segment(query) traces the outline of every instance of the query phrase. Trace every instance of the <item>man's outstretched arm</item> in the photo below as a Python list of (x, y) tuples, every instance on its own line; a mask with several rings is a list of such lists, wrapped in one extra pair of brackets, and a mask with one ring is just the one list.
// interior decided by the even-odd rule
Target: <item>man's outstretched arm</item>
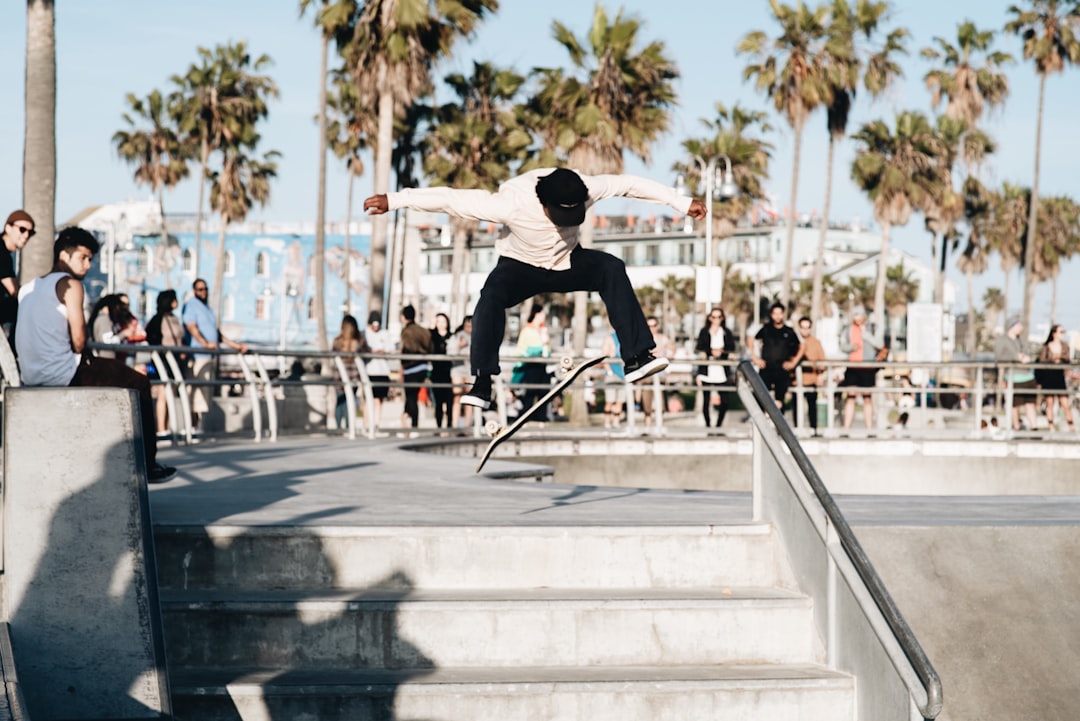
[(498, 194), (483, 190), (440, 187), (418, 189), (408, 189), (394, 193), (374, 195), (364, 200), (364, 208), (371, 216), (402, 208), (438, 213), (445, 213), (471, 220), (505, 223), (512, 211), (505, 199)]

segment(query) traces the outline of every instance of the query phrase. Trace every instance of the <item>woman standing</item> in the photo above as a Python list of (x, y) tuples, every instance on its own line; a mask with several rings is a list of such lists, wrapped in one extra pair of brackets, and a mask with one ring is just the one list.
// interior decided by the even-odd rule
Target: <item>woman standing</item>
[(390, 366), (386, 359), (378, 356), (395, 351), (394, 344), (388, 333), (381, 329), (381, 314), (377, 311), (372, 311), (369, 316), (366, 332), (367, 343), (373, 356), (367, 363), (366, 369), (372, 386), (372, 394), (374, 406), (374, 416), (372, 420), (372, 429), (378, 429), (381, 418), (382, 403), (389, 396), (390, 380)]
[[(1070, 397), (1067, 391), (1066, 370), (1053, 368), (1055, 369), (1036, 369), (1036, 378), (1041, 388), (1053, 392), (1046, 395), (1046, 414), (1049, 430), (1055, 430), (1055, 400), (1062, 411), (1070, 431), (1075, 430), (1070, 401)], [(1038, 364), (1069, 364), (1071, 353), (1069, 345), (1065, 340), (1065, 329), (1060, 325), (1054, 324), (1051, 329), (1048, 337), (1041, 350), (1037, 360)]]
[[(549, 335), (546, 323), (546, 313), (541, 303), (534, 303), (530, 311), (527, 324), (520, 332), (517, 344), (517, 355), (524, 358), (549, 357), (551, 352)], [(544, 363), (536, 362), (520, 362), (515, 369), (515, 382), (538, 386), (550, 384), (550, 378)], [(526, 411), (549, 390), (540, 386), (524, 390), (523, 405)], [(536, 418), (541, 421), (547, 420), (547, 409), (540, 409)]]
[(464, 356), (467, 361), (455, 363), (451, 368), (451, 376), (453, 384), (453, 426), (458, 427), (468, 427), (472, 422), (472, 405), (461, 404), (461, 397), (465, 390), (472, 382), (468, 359), (470, 354), (472, 327), (472, 316), (466, 316), (447, 344), (447, 353), (451, 355)]
[[(345, 353), (355, 354), (368, 352), (367, 343), (358, 326), (358, 322), (355, 317), (349, 314), (344, 314), (339, 333), (332, 342), (332, 350)], [(344, 391), (338, 393), (335, 414), (338, 429), (347, 428), (347, 401)], [(355, 388), (359, 385), (359, 372), (354, 358), (344, 359), (350, 384)]]
[[(156, 305), (156, 313), (146, 325), (146, 341), (151, 346), (183, 346), (183, 332), (179, 319), (172, 313), (178, 306), (178, 299), (175, 290), (165, 290), (158, 294)], [(156, 403), (155, 411), (157, 422), (157, 436), (168, 436), (170, 432), (167, 421), (168, 402), (167, 394), (172, 392), (172, 386), (168, 384), (153, 384), (152, 390)], [(163, 374), (151, 364), (147, 366), (148, 375), (153, 379), (160, 379)], [(179, 357), (179, 367), (185, 367), (184, 359)]]
[[(727, 360), (730, 354), (735, 351), (734, 335), (725, 325), (726, 318), (723, 310), (717, 307), (710, 312), (706, 324), (699, 333), (695, 349), (705, 360), (714, 361)], [(716, 428), (720, 428), (726, 414), (726, 405), (720, 387), (729, 385), (725, 366), (715, 363), (699, 365), (695, 377), (703, 392), (703, 403), (702, 410), (706, 427), (710, 426), (711, 420), (710, 407), (715, 393), (717, 412)]]
[[(451, 385), (451, 370), (453, 363), (448, 360), (435, 360), (431, 362), (432, 369), (429, 376), (431, 383), (431, 393), (434, 404), (434, 413), (437, 428), (443, 428), (445, 419), (445, 427), (451, 427), (454, 394)], [(438, 313), (435, 318), (435, 326), (431, 331), (431, 336), (434, 356), (448, 355), (448, 344), (451, 339), (449, 317), (443, 313)]]

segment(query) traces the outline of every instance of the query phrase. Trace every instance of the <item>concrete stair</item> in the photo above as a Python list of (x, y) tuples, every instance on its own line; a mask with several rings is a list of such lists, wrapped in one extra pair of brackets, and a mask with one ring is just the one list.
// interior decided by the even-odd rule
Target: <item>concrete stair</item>
[(696, 527), (246, 528), (157, 528), (155, 533), (175, 712), (179, 719), (260, 721), (306, 719), (353, 721), (555, 719), (626, 720), (667, 719), (854, 719), (854, 679), (825, 669), (810, 600), (796, 589), (773, 532), (764, 525)]

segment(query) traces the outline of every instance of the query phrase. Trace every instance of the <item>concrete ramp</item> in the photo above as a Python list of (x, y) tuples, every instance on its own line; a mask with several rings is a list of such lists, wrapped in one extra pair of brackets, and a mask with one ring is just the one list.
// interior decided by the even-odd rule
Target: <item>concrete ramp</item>
[(146, 486), (136, 393), (121, 389), (16, 388), (5, 392), (4, 439), (3, 612), (10, 624), (14, 658), (30, 715), (34, 721), (92, 719), (151, 719), (171, 716)]

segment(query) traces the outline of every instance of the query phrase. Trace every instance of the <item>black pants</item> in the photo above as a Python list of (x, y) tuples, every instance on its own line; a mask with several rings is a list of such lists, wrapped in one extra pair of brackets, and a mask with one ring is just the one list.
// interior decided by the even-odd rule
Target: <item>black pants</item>
[(544, 269), (503, 256), (487, 278), (474, 312), (471, 352), (473, 374), (497, 375), (500, 371), (498, 353), (505, 331), (505, 310), (539, 293), (550, 292), (597, 291), (606, 305), (611, 324), (619, 339), (622, 358), (627, 361), (655, 346), (645, 318), (628, 277), (622, 260), (606, 252), (578, 247), (572, 252), (570, 269), (560, 271)]
[(138, 393), (144, 451), (148, 468), (152, 468), (156, 462), (156, 420), (154, 404), (150, 390), (150, 382), (147, 376), (134, 370), (122, 362), (115, 359), (85, 355), (69, 385), (73, 387), (106, 387), (135, 389)]
[(783, 368), (782, 364), (767, 364), (764, 368), (760, 370), (760, 375), (766, 386), (772, 389), (774, 393), (774, 397), (782, 407), (788, 390), (791, 384), (791, 377), (790, 372)]
[(422, 369), (417, 372), (403, 372), (404, 396), (405, 400), (404, 407), (404, 413), (410, 417), (411, 427), (416, 428), (418, 424), (419, 411), (418, 400), (421, 385), (427, 380), (427, 369)]
[(801, 393), (796, 393), (794, 397), (795, 401), (792, 409), (793, 423), (793, 427), (798, 427), (799, 423), (799, 408), (800, 402), (799, 397), (801, 396), (806, 405), (808, 422), (811, 429), (817, 429), (817, 399), (818, 393), (816, 388), (813, 390), (806, 390)]
[(710, 409), (712, 396), (714, 392), (719, 399), (719, 403), (716, 408), (716, 422), (715, 427), (720, 428), (727, 413), (727, 405), (724, 396), (724, 391), (730, 390), (729, 386), (718, 384), (702, 383), (703, 405), (702, 409), (706, 427), (710, 427), (711, 423), (711, 413)]

